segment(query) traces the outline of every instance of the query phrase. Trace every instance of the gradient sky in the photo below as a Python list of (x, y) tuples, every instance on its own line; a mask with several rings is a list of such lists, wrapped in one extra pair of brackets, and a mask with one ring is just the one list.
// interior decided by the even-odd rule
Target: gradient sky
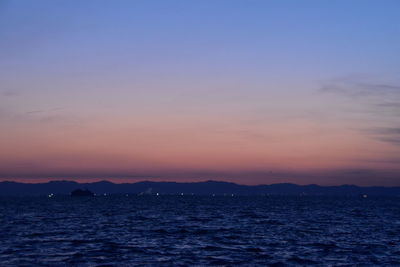
[(250, 184), (291, 182), (301, 184), (315, 183), (323, 185), (349, 184), (368, 185), (400, 185), (400, 0), (277, 1), (251, 0), (207, 1), (76, 1), (0, 1), (0, 180), (40, 181), (53, 179), (130, 181), (151, 180), (197, 181), (211, 179)]

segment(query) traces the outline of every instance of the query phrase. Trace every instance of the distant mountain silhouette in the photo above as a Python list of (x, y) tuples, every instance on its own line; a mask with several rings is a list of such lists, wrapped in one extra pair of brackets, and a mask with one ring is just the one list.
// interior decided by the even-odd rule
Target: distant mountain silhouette
[(78, 188), (85, 188), (97, 194), (177, 194), (216, 195), (230, 194), (241, 195), (262, 195), (266, 194), (275, 195), (369, 195), (383, 195), (400, 196), (400, 187), (361, 187), (353, 185), (329, 186), (321, 186), (313, 184), (309, 185), (299, 185), (286, 183), (266, 185), (259, 185), (251, 186), (219, 181), (211, 181), (187, 183), (169, 182), (152, 182), (148, 181), (132, 183), (116, 184), (108, 181), (104, 181), (89, 183), (79, 183), (72, 181), (52, 181), (44, 183), (31, 184), (5, 181), (0, 183), (0, 195), (14, 195), (18, 196), (27, 195), (37, 195), (60, 194), (69, 195), (70, 192)]

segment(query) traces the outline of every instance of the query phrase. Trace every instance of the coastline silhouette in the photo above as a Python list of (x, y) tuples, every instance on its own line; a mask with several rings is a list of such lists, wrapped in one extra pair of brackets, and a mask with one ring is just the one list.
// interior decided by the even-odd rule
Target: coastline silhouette
[[(242, 185), (233, 183), (218, 181), (192, 182), (181, 183), (173, 182), (154, 182), (146, 181), (142, 182), (118, 184), (107, 181), (103, 181), (90, 183), (79, 183), (72, 181), (52, 181), (45, 183), (29, 184), (7, 181), (5, 182), (0, 182), (0, 195), (37, 195), (60, 194), (67, 195), (72, 193), (77, 196), (97, 194), (101, 195), (106, 194), (133, 194), (152, 195), (163, 194), (208, 195), (290, 195), (340, 195), (359, 196), (366, 195), (371, 196), (375, 195), (392, 196), (400, 196), (400, 187), (363, 187), (352, 185), (329, 186), (309, 185), (299, 185), (286, 183), (265, 185)], [(88, 191), (82, 190), (76, 188), (86, 188)]]

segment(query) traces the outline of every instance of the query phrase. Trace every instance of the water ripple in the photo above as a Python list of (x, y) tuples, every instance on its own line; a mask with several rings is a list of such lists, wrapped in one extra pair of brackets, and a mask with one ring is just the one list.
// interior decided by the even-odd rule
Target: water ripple
[(0, 265), (30, 266), (35, 265), (49, 266), (66, 265), (93, 266), (171, 265), (176, 266), (199, 265), (242, 265), (246, 266), (257, 265), (285, 266), (298, 265), (400, 265), (400, 198), (373, 198), (293, 197), (263, 197), (137, 196), (115, 196), (88, 198), (76, 198), (56, 196), (50, 199), (42, 197), (0, 198), (0, 230), (2, 234), (0, 246)]

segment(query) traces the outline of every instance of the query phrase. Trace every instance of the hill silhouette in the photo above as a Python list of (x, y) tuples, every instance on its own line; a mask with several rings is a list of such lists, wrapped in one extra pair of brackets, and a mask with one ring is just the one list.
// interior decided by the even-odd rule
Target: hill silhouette
[(62, 194), (68, 195), (70, 192), (79, 188), (86, 188), (96, 194), (177, 194), (216, 195), (230, 194), (241, 195), (262, 195), (266, 194), (273, 195), (361, 195), (365, 194), (370, 195), (381, 195), (400, 196), (400, 187), (363, 187), (352, 185), (330, 186), (321, 186), (313, 184), (309, 185), (299, 185), (287, 183), (266, 185), (256, 185), (252, 186), (220, 181), (190, 182), (155, 182), (147, 181), (132, 183), (126, 183), (118, 184), (107, 181), (102, 181), (90, 183), (80, 183), (73, 181), (52, 181), (45, 183), (40, 183), (34, 184), (5, 181), (0, 183), (0, 195), (4, 196), (9, 195), (21, 196), (26, 195), (35, 195)]

